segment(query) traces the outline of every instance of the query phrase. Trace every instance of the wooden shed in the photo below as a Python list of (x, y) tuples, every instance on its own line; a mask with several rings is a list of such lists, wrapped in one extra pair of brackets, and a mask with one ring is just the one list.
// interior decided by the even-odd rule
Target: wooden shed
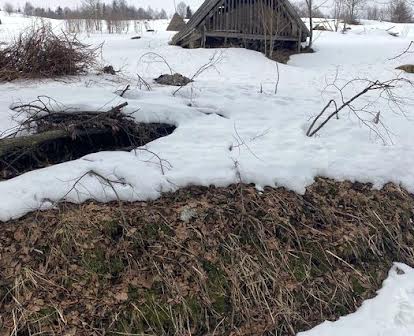
[(288, 0), (206, 0), (186, 25), (186, 27), (173, 37), (172, 44), (190, 48), (223, 46), (238, 44), (257, 49), (255, 46), (273, 49), (282, 44), (293, 46), (300, 46), (301, 42), (305, 42), (310, 33), (308, 29)]

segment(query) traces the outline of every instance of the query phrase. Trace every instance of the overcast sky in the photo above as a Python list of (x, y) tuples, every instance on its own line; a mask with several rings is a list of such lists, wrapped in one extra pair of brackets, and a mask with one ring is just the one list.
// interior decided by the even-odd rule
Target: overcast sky
[[(137, 7), (146, 7), (150, 6), (155, 9), (157, 8), (159, 9), (164, 8), (167, 12), (172, 13), (174, 10), (174, 0), (127, 0), (128, 3)], [(59, 6), (63, 7), (67, 6), (70, 7), (75, 7), (83, 2), (80, 0), (29, 0), (33, 5), (43, 7), (48, 7), (55, 8)], [(23, 6), (27, 0), (0, 0), (1, 7), (7, 2), (11, 3), (15, 6)], [(184, 0), (184, 2), (191, 6), (194, 9), (198, 8), (198, 7), (204, 0)], [(108, 0), (104, 1), (109, 3), (112, 1)], [(178, 4), (181, 0), (176, 0)]]

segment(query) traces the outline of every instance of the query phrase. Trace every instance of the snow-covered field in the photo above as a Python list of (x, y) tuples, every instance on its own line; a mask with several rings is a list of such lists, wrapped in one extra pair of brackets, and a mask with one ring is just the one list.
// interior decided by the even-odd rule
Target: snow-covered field
[[(398, 25), (382, 22), (365, 22), (345, 34), (315, 31), (315, 53), (293, 56), (287, 65), (277, 64), (257, 52), (242, 49), (202, 50), (189, 50), (167, 45), (173, 34), (165, 31), (166, 21), (153, 23), (156, 33), (145, 33), (141, 40), (130, 40), (131, 35), (95, 35), (83, 37), (87, 43), (98, 44), (105, 41), (102, 62), (123, 70), (119, 76), (91, 74), (87, 76), (57, 80), (15, 82), (0, 85), (0, 134), (4, 134), (17, 123), (10, 108), (14, 103), (31, 101), (43, 95), (52, 97), (67, 107), (104, 110), (126, 100), (129, 104), (125, 111), (133, 113), (137, 121), (170, 123), (178, 126), (173, 134), (148, 144), (147, 148), (164, 160), (164, 175), (158, 159), (147, 151), (94, 153), (78, 160), (31, 172), (8, 181), (0, 182), (0, 220), (4, 221), (21, 216), (34, 209), (47, 208), (63, 198), (78, 203), (90, 198), (110, 202), (118, 197), (128, 201), (158, 198), (161, 193), (193, 184), (224, 186), (239, 181), (256, 184), (259, 189), (265, 186), (284, 186), (302, 194), (317, 176), (372, 182), (377, 188), (390, 181), (399, 184), (414, 193), (414, 112), (413, 87), (404, 85), (395, 89), (399, 99), (403, 99), (402, 110), (372, 92), (354, 105), (369, 108), (371, 112), (378, 112), (389, 133), (380, 129), (383, 139), (371, 131), (349, 111), (344, 111), (339, 120), (333, 119), (314, 139), (305, 135), (313, 116), (318, 114), (331, 98), (338, 99), (338, 92), (330, 84), (335, 79), (339, 86), (353, 79), (387, 80), (401, 76), (414, 80), (414, 75), (403, 74), (395, 67), (414, 62), (414, 53), (391, 59), (405, 50), (414, 36), (414, 25)], [(348, 335), (363, 336), (395, 335), (414, 335), (414, 270), (402, 265), (397, 266), (405, 271), (400, 275), (393, 269), (378, 297), (364, 304), (360, 311), (335, 323), (326, 323), (300, 336)], [(173, 96), (174, 89), (153, 84), (153, 91), (147, 91), (137, 86), (137, 74), (149, 81), (161, 74), (170, 72), (167, 66), (145, 53), (156, 53), (163, 56), (174, 71), (190, 77), (213, 57), (221, 57), (220, 63), (197, 77), (195, 82)], [(7, 41), (17, 32), (32, 23), (29, 18), (1, 16), (0, 41)], [(351, 97), (365, 86), (366, 82), (356, 81), (344, 90), (345, 97)], [(121, 183), (114, 184), (117, 193), (90, 174), (89, 170)], [(134, 86), (123, 99), (114, 93), (128, 83)], [(394, 26), (391, 31), (400, 33), (398, 38), (391, 36), (385, 31)], [(279, 84), (275, 92), (279, 68)], [(61, 23), (53, 22), (58, 30)]]

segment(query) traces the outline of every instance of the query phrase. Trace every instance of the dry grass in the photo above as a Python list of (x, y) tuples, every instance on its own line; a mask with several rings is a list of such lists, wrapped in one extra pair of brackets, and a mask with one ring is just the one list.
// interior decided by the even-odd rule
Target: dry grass
[(72, 75), (82, 74), (95, 65), (100, 48), (93, 48), (78, 41), (76, 37), (67, 35), (62, 32), (59, 36), (54, 32), (50, 25), (46, 24), (39, 26), (34, 26), (19, 35), (11, 44), (0, 50), (0, 80), (5, 81), (10, 81), (18, 79), (49, 78)]
[(400, 261), (414, 266), (413, 197), (396, 185), (387, 185), (382, 191), (372, 190), (369, 185), (320, 179), (302, 196), (281, 188), (258, 193), (252, 186), (236, 185), (226, 188), (192, 187), (167, 195), (156, 201), (124, 204), (121, 211), (118, 204), (102, 205), (91, 202), (80, 206), (64, 204), (58, 209), (30, 215), (23, 219), (3, 224), (0, 233), (0, 294), (0, 334), (29, 335), (40, 333), (51, 335), (289, 335), (353, 311), (366, 299), (375, 295), (393, 261)]

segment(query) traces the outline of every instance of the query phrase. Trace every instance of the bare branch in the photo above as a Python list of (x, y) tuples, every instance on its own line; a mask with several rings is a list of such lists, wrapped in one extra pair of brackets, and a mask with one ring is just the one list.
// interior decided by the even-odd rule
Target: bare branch
[(399, 58), (404, 55), (408, 53), (413, 53), (413, 51), (410, 51), (411, 47), (414, 45), (414, 41), (411, 41), (406, 49), (402, 52), (396, 56), (392, 58), (387, 59), (390, 60), (394, 60)]
[[(211, 68), (215, 68), (217, 64), (219, 64), (223, 59), (223, 52), (218, 52), (216, 51), (210, 58), (208, 62), (201, 66), (194, 74), (190, 79), (193, 81), (199, 76), (203, 73)], [(175, 96), (183, 87), (184, 86), (180, 86), (178, 89), (173, 92), (173, 96)]]
[(161, 63), (165, 64), (168, 68), (170, 72), (170, 73), (172, 76), (174, 72), (173, 70), (165, 58), (161, 55), (157, 53), (153, 52), (149, 52), (144, 54), (139, 58), (138, 63), (140, 63), (145, 57), (149, 56), (153, 58), (154, 59), (160, 59), (161, 61)]
[[(361, 123), (378, 136), (385, 143), (387, 137), (392, 143), (391, 136), (391, 132), (381, 120), (381, 111), (375, 110), (373, 108), (377, 99), (386, 99), (388, 103), (396, 106), (401, 110), (401, 101), (394, 95), (393, 90), (397, 87), (399, 83), (406, 84), (414, 86), (414, 83), (404, 78), (398, 77), (384, 82), (358, 78), (348, 81), (342, 86), (336, 85), (337, 73), (334, 82), (328, 86), (336, 88), (340, 97), (340, 103), (333, 99), (331, 99), (318, 115), (314, 118), (306, 133), (307, 136), (312, 137), (316, 135), (333, 117), (337, 117), (341, 111), (347, 109), (353, 113)], [(376, 101), (370, 101), (361, 107), (357, 107), (353, 104), (363, 96), (372, 91), (379, 91)], [(365, 88), (359, 91), (347, 100), (344, 95), (344, 90), (355, 83), (366, 83)], [(318, 124), (327, 111), (332, 105), (335, 109), (329, 114)], [(368, 115), (369, 119), (362, 117), (362, 113)]]

